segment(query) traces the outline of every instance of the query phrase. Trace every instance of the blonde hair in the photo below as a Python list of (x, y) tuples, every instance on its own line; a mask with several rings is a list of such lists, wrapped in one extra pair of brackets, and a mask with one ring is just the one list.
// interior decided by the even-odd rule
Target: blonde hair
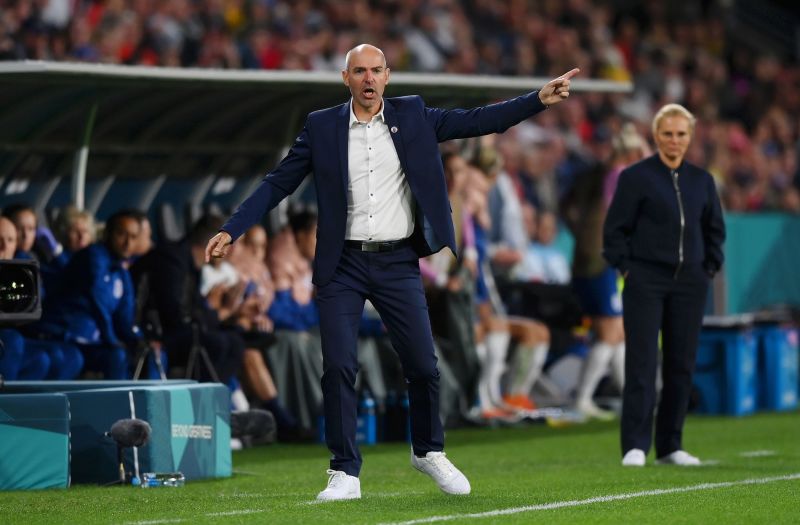
[(94, 216), (88, 211), (78, 209), (78, 208), (69, 204), (59, 215), (57, 221), (56, 234), (59, 238), (60, 242), (65, 243), (70, 229), (78, 220), (86, 220), (90, 232), (92, 241), (96, 238), (97, 230), (95, 225)]
[(693, 114), (680, 104), (672, 103), (666, 105), (659, 109), (654, 118), (652, 124), (652, 132), (654, 137), (655, 137), (661, 122), (665, 117), (672, 117), (677, 116), (685, 118), (689, 122), (691, 134), (694, 134), (696, 119)]

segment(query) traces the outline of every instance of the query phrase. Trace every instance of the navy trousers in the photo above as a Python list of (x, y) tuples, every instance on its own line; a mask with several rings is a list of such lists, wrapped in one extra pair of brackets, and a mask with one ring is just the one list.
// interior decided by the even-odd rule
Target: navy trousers
[(428, 451), (443, 451), (444, 438), (439, 413), (439, 377), (426, 301), (419, 272), (418, 257), (411, 247), (405, 246), (390, 252), (372, 253), (346, 246), (332, 280), (317, 289), (323, 357), (323, 371), (322, 384), (327, 445), (332, 454), (330, 468), (355, 476), (359, 475), (362, 459), (356, 443), (357, 397), (354, 385), (358, 368), (356, 352), (359, 326), (365, 301), (369, 299), (379, 312), (402, 364), (408, 388), (412, 444), (415, 455), (424, 456)]
[(655, 423), (655, 448), (657, 457), (662, 457), (682, 448), (682, 433), (690, 396), (698, 342), (708, 289), (709, 279), (699, 265), (683, 267), (676, 278), (674, 268), (635, 261), (630, 267), (623, 292), (624, 326), (626, 339), (625, 376), (621, 429), (621, 443), (623, 456), (628, 450), (636, 448), (648, 453), (652, 440), (654, 412), (656, 401), (656, 376), (658, 364), (658, 333), (662, 332), (662, 373), (663, 385)]

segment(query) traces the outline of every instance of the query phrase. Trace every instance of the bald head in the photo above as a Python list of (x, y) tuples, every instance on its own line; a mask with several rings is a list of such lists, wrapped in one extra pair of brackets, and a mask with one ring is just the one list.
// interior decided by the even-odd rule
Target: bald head
[(345, 67), (344, 71), (349, 71), (353, 57), (359, 56), (363, 53), (367, 53), (370, 55), (378, 55), (384, 68), (386, 67), (386, 59), (382, 50), (369, 44), (360, 44), (347, 52), (345, 59)]
[(352, 110), (356, 118), (362, 122), (367, 122), (381, 110), (384, 90), (389, 81), (389, 69), (386, 65), (386, 60), (382, 51), (377, 47), (367, 44), (361, 44), (348, 52), (346, 58), (346, 69), (342, 71), (343, 82), (348, 88), (352, 96)]

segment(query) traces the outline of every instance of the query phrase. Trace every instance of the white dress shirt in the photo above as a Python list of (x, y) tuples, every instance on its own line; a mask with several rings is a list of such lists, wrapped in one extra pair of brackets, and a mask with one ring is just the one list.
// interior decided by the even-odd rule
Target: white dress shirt
[(346, 240), (385, 241), (405, 239), (412, 234), (414, 226), (413, 197), (391, 138), (391, 131), (385, 121), (382, 102), (381, 111), (368, 122), (359, 122), (354, 113), (351, 98), (348, 145), (348, 176)]

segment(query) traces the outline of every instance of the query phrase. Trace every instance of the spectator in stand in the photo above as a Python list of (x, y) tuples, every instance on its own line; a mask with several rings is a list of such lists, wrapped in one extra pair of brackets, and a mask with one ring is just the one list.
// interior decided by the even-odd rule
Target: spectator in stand
[[(657, 2), (634, 6), (576, 1), (556, 4), (523, 2), (385, 1), (359, 3), (359, 16), (354, 20), (345, 4), (275, 1), (265, 2), (228, 2), (210, 1), (136, 2), (128, 0), (109, 2), (36, 2), (25, 0), (13, 3), (0, 14), (0, 60), (72, 60), (154, 66), (334, 70), (357, 39), (378, 41), (397, 70), (436, 71), (467, 74), (546, 76), (559, 72), (567, 64), (576, 64), (601, 79), (634, 82), (633, 96), (585, 94), (586, 107), (578, 103), (539, 119), (549, 131), (565, 133), (570, 156), (580, 156), (582, 148), (592, 142), (591, 131), (618, 114), (645, 126), (656, 109), (667, 102), (680, 102), (700, 116), (704, 129), (738, 125), (753, 146), (744, 151), (717, 138), (697, 136), (687, 158), (713, 172), (727, 208), (739, 211), (783, 210), (800, 213), (800, 195), (796, 176), (799, 106), (796, 101), (800, 78), (796, 60), (777, 58), (782, 52), (754, 53), (737, 25), (729, 25), (738, 4), (713, 0), (699, 9), (689, 1), (663, 8)], [(534, 180), (522, 177), (529, 195), (542, 180), (535, 166), (540, 153), (524, 146)], [(562, 190), (574, 171), (565, 162), (557, 173)], [(551, 198), (553, 194), (545, 189), (538, 197)], [(675, 24), (678, 19), (695, 20)]]
[[(270, 267), (275, 283), (275, 296), (268, 313), (274, 324), (276, 329), (305, 332), (320, 325), (318, 308), (313, 296), (312, 269), (313, 254), (316, 244), (316, 229), (317, 221), (316, 214), (309, 212), (301, 212), (291, 215), (289, 226), (278, 233), (272, 243), (269, 255)], [(309, 240), (310, 231), (315, 234)]]
[(569, 264), (564, 253), (553, 245), (557, 231), (557, 219), (554, 213), (546, 211), (537, 212), (533, 206), (526, 204), (522, 206), (524, 223), (529, 237), (529, 243), (525, 250), (522, 261), (514, 270), (514, 279), (519, 281), (532, 282), (539, 282), (547, 284), (568, 284), (570, 280), (570, 273)]
[(249, 323), (245, 330), (267, 333), (272, 332), (274, 327), (271, 319), (267, 316), (267, 312), (273, 300), (275, 293), (274, 284), (266, 262), (268, 239), (265, 229), (260, 225), (253, 225), (242, 237), (241, 241), (231, 255), (230, 262), (236, 269), (241, 279), (246, 283), (245, 292), (247, 300), (252, 304), (252, 309), (247, 317)]
[(251, 303), (255, 300), (246, 295), (248, 282), (243, 280), (232, 264), (226, 260), (217, 260), (202, 266), (199, 291), (205, 298), (208, 306), (216, 313), (224, 329), (234, 332), (241, 337), (245, 347), (242, 358), (241, 378), (254, 403), (270, 411), (275, 418), (278, 428), (278, 440), (287, 441), (296, 434), (297, 422), (294, 416), (283, 407), (271, 372), (264, 359), (264, 352), (274, 341), (270, 334), (249, 330), (252, 326), (252, 310)]

